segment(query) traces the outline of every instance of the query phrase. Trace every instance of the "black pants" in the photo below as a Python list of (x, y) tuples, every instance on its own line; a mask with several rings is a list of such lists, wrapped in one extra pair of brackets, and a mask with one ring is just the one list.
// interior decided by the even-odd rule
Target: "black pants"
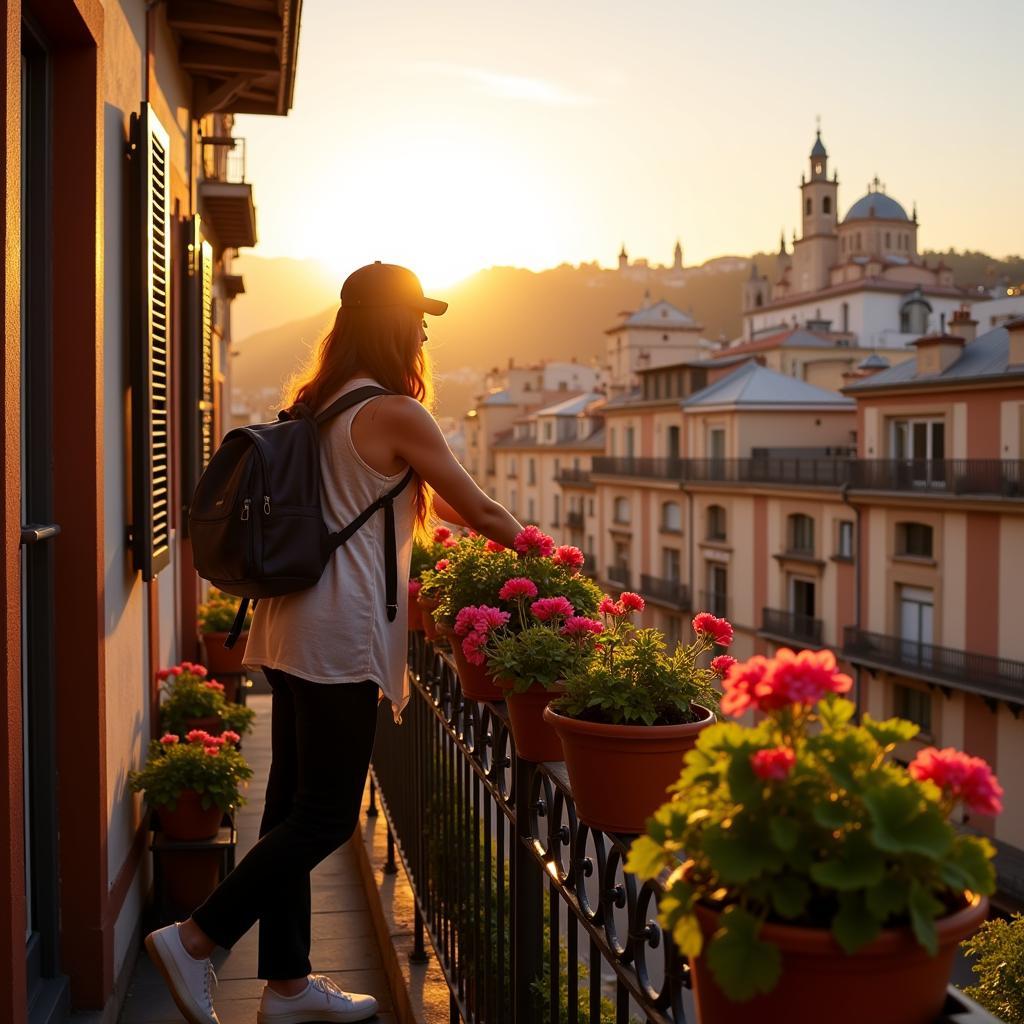
[(216, 944), (229, 949), (256, 921), (260, 921), (258, 977), (270, 980), (301, 978), (310, 972), (311, 915), (310, 870), (354, 834), (376, 729), (378, 686), (373, 681), (331, 685), (314, 683), (285, 672), (263, 669), (272, 689), (272, 758), (259, 841), (191, 917)]

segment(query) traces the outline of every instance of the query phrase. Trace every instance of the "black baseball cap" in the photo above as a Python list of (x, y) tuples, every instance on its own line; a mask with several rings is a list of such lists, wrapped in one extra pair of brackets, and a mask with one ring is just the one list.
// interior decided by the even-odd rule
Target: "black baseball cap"
[(377, 262), (355, 270), (344, 282), (340, 294), (342, 307), (380, 308), (385, 307), (404, 307), (434, 315), (442, 315), (449, 306), (446, 302), (424, 297), (419, 278), (411, 271), (405, 267)]

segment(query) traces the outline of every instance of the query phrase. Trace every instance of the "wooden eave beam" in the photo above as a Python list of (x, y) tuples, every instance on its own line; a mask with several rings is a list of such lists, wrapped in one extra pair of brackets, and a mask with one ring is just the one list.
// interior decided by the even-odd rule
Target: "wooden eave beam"
[(184, 33), (202, 31), (220, 31), (232, 33), (242, 32), (251, 35), (279, 39), (283, 31), (282, 21), (276, 14), (205, 0), (170, 0), (167, 16), (170, 27)]
[(269, 54), (255, 53), (228, 47), (186, 42), (181, 47), (179, 61), (182, 67), (190, 72), (211, 73), (249, 73), (264, 74), (280, 72), (281, 66), (277, 58)]

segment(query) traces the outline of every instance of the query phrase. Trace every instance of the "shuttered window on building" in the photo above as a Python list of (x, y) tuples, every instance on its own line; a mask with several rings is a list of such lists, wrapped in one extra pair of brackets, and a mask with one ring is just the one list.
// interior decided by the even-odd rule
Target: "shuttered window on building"
[[(186, 265), (188, 269), (186, 314), (187, 323), (183, 332), (183, 386), (182, 500), (190, 504), (199, 477), (208, 464), (216, 445), (214, 417), (214, 348), (213, 255), (211, 244), (203, 239), (200, 219), (197, 214), (185, 226)], [(182, 520), (187, 527), (187, 515)]]
[(143, 104), (140, 113), (132, 117), (130, 155), (132, 177), (133, 243), (130, 263), (136, 273), (130, 293), (133, 327), (131, 339), (132, 389), (132, 450), (133, 506), (131, 536), (135, 569), (150, 581), (170, 562), (169, 304), (170, 296), (170, 243), (169, 138), (149, 104)]

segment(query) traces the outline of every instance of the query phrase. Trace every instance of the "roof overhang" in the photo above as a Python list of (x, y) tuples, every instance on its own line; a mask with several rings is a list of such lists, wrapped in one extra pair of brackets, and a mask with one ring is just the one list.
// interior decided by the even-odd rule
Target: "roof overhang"
[(167, 19), (178, 40), (179, 64), (192, 76), (194, 84), (193, 106), (197, 117), (216, 112), (286, 115), (293, 103), (299, 28), (302, 0), (166, 0)]
[(204, 223), (219, 244), (219, 249), (253, 247), (257, 242), (255, 208), (252, 196), (252, 187), (249, 183), (222, 182), (207, 179), (199, 181), (199, 209)]

